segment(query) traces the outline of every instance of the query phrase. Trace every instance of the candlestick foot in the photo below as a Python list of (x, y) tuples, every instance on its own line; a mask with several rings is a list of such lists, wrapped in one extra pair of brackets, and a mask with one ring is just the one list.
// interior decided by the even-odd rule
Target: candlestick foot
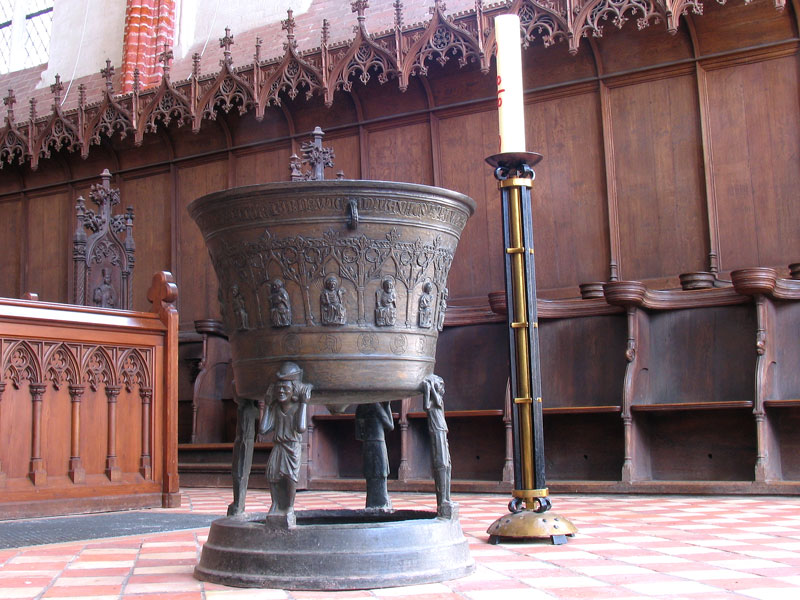
[(524, 510), (514, 513), (510, 513), (496, 520), (486, 531), (490, 534), (489, 543), (494, 545), (503, 541), (518, 540), (545, 539), (550, 538), (552, 544), (559, 545), (567, 542), (567, 537), (572, 537), (577, 532), (577, 528), (565, 517), (551, 513), (538, 513), (532, 510)]

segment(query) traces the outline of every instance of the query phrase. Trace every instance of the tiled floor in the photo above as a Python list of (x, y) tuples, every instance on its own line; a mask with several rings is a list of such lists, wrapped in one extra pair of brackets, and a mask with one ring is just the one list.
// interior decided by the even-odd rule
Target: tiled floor
[[(359, 598), (375, 597), (390, 600), (469, 600), (612, 599), (647, 598), (710, 600), (739, 598), (769, 600), (800, 600), (800, 498), (588, 496), (553, 496), (554, 511), (572, 520), (580, 532), (563, 547), (545, 543), (488, 545), (486, 528), (496, 518), (506, 513), (507, 495), (460, 495), (455, 498), (460, 504), (462, 525), (477, 565), (475, 574), (463, 579), (429, 585), (350, 592), (295, 592), (230, 588), (196, 581), (191, 574), (209, 529), (202, 529), (5, 550), (0, 551), (0, 596), (3, 600), (50, 598), (106, 600), (185, 600)], [(181, 511), (223, 514), (230, 499), (230, 490), (185, 489)], [(298, 495), (297, 508), (363, 507), (363, 494), (335, 492), (306, 492)], [(434, 502), (431, 495), (393, 494), (394, 508), (431, 508)], [(248, 511), (265, 511), (270, 500), (265, 492), (251, 492), (248, 498)]]

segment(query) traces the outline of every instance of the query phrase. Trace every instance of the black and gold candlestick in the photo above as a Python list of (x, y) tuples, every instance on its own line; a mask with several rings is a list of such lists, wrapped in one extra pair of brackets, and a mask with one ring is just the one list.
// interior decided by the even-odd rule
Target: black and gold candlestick
[(501, 194), (505, 256), (505, 274), (509, 338), (514, 464), (514, 484), (513, 497), (509, 505), (510, 514), (500, 518), (489, 527), (490, 543), (495, 544), (506, 539), (550, 538), (554, 544), (562, 544), (578, 530), (566, 518), (549, 512), (551, 503), (546, 485), (542, 417), (542, 401), (535, 274), (535, 262), (530, 189), (535, 175), (532, 167), (543, 158), (540, 154), (528, 152), (505, 152), (488, 157), (486, 161), (494, 167)]

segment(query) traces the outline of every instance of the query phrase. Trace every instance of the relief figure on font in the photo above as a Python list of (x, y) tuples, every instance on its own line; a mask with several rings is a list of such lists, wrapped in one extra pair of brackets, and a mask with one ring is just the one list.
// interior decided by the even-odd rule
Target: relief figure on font
[(394, 326), (396, 322), (396, 305), (397, 299), (394, 285), (394, 281), (392, 277), (386, 275), (381, 282), (381, 289), (376, 291), (375, 326)]
[(281, 279), (275, 279), (271, 286), (271, 296), (270, 294), (271, 310), (270, 312), (272, 327), (286, 327), (291, 325), (292, 320), (290, 299), (288, 294)]
[(324, 288), (320, 296), (320, 301), (321, 321), (323, 325), (342, 325), (346, 323), (346, 308), (343, 302), (344, 291), (340, 287), (338, 280), (333, 274), (326, 276), (324, 283)]

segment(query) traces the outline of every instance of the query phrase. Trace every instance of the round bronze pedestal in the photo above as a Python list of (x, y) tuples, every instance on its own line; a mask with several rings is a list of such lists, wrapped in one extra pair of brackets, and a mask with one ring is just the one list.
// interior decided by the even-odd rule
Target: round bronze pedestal
[(222, 518), (213, 523), (194, 576), (201, 580), (238, 587), (266, 587), (296, 590), (355, 590), (438, 582), (463, 577), (475, 570), (457, 516), (442, 518), (432, 512), (403, 510), (387, 512), (373, 512), (362, 510), (297, 511), (295, 525), (265, 523), (264, 513)]

